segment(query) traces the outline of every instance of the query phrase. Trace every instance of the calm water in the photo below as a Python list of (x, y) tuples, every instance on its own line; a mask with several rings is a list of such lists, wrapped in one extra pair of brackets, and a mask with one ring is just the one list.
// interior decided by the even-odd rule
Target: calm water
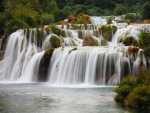
[(77, 87), (71, 88), (73, 87), (54, 87), (43, 84), (35, 83), (31, 83), (33, 84), (5, 84), (1, 86), (0, 87), (0, 113), (150, 113), (148, 110), (134, 109), (129, 108), (119, 105), (113, 101), (115, 94), (116, 93), (112, 92), (113, 87), (94, 87), (96, 88)]

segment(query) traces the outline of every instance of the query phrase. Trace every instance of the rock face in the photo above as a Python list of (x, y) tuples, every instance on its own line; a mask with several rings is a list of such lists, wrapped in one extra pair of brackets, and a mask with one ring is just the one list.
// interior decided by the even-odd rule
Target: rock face
[(42, 82), (47, 80), (48, 71), (49, 67), (50, 59), (51, 61), (52, 54), (54, 50), (54, 48), (50, 48), (46, 50), (43, 57), (42, 56), (41, 61), (39, 66), (38, 77), (38, 81), (41, 81)]
[(60, 47), (61, 45), (61, 41), (58, 37), (53, 35), (52, 37), (51, 35), (50, 42), (51, 42), (53, 47), (56, 48)]
[(98, 46), (98, 41), (91, 36), (87, 35), (83, 37), (85, 38), (84, 39), (82, 43), (83, 46)]
[(108, 41), (104, 39), (101, 39), (101, 46), (108, 46)]
[(123, 44), (125, 44), (125, 46), (136, 45), (137, 45), (137, 40), (132, 36), (129, 35), (125, 37), (123, 41)]
[(50, 32), (50, 27), (49, 26), (44, 28), (47, 34), (51, 33)]
[(107, 41), (111, 41), (112, 37), (112, 29), (110, 25), (106, 25), (102, 26), (102, 34), (103, 38), (107, 40)]

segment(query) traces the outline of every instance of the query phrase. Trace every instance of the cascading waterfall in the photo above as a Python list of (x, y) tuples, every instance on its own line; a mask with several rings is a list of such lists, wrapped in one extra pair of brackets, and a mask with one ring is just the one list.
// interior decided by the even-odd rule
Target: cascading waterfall
[[(119, 82), (120, 82), (121, 78), (123, 75), (123, 69), (127, 74), (131, 74), (130, 65), (130, 59), (126, 59), (126, 56), (128, 56), (127, 47), (78, 47), (77, 50), (73, 50), (73, 48), (72, 47), (68, 47), (66, 48), (59, 48), (56, 50), (54, 52), (51, 60), (49, 77), (48, 81), (52, 84), (91, 84), (104, 85), (108, 84), (109, 85), (113, 85)], [(123, 50), (125, 54), (121, 54)], [(126, 63), (126, 67), (124, 66)]]
[[(9, 81), (32, 82), (38, 82), (42, 75), (39, 75), (39, 73), (43, 68), (40, 70), (41, 66), (45, 65), (40, 62), (45, 61), (47, 68), (44, 68), (47, 72), (45, 76), (46, 80), (45, 81), (51, 84), (61, 84), (61, 85), (65, 84), (69, 85), (76, 84), (104, 85), (115, 85), (121, 81), (122, 77), (128, 75), (126, 74), (131, 74), (136, 75), (138, 69), (140, 65), (141, 60), (146, 68), (146, 62), (144, 56), (140, 59), (140, 54), (142, 50), (139, 50), (139, 52), (133, 55), (128, 53), (128, 46), (124, 46), (120, 40), (122, 40), (127, 36), (131, 36), (137, 40), (141, 29), (143, 29), (150, 33), (150, 25), (146, 24), (142, 25), (128, 25), (124, 23), (122, 24), (115, 23), (117, 30), (114, 35), (112, 31), (112, 39), (108, 42), (107, 46), (102, 46), (101, 41), (103, 38), (102, 31), (98, 31), (101, 26), (106, 24), (106, 19), (98, 17), (89, 17), (93, 23), (86, 26), (84, 24), (71, 26), (68, 27), (64, 25), (63, 28), (59, 24), (58, 28), (61, 29), (61, 33), (65, 33), (59, 36), (61, 43), (61, 47), (55, 49), (51, 57), (51, 60), (45, 60), (45, 53), (48, 48), (52, 48), (54, 46), (50, 40), (52, 36), (58, 36), (51, 32), (48, 34), (40, 29), (19, 30), (15, 32), (10, 35), (5, 53), (4, 58), (0, 63), (0, 81)], [(84, 41), (83, 37), (87, 35), (92, 36), (94, 40), (98, 43), (98, 46), (94, 46), (92, 47), (88, 46), (82, 47)], [(38, 34), (43, 33), (44, 34)]]
[[(0, 63), (1, 70), (0, 73), (0, 78), (1, 80), (12, 81), (18, 80), (21, 77), (27, 72), (25, 71), (31, 71), (26, 69), (28, 66), (30, 60), (34, 55), (35, 54), (39, 52), (39, 49), (36, 44), (38, 44), (35, 41), (35, 35), (33, 35), (33, 32), (36, 30), (31, 30), (29, 34), (29, 38), (28, 40), (26, 34), (28, 33), (24, 34), (24, 30), (19, 30), (14, 33), (10, 35), (6, 50), (4, 57), (4, 58)], [(33, 74), (29, 76), (35, 76)]]

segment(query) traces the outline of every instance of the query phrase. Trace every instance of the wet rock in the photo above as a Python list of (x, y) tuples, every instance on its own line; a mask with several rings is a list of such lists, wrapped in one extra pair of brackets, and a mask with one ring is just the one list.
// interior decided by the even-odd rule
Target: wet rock
[(96, 39), (89, 35), (85, 35), (87, 36), (84, 36), (84, 39), (82, 43), (83, 46), (98, 46), (98, 41)]

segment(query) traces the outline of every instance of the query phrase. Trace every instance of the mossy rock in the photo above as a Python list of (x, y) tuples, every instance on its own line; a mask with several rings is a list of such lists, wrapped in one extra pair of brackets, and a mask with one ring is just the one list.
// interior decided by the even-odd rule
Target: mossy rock
[(110, 25), (103, 25), (102, 28), (102, 34), (103, 38), (107, 40), (107, 41), (111, 41), (112, 37), (112, 29)]
[(61, 45), (61, 40), (59, 39), (60, 38), (54, 35), (53, 34), (50, 38), (50, 42), (51, 42), (53, 47), (56, 48), (60, 47)]
[(86, 35), (85, 37), (84, 35), (84, 39), (82, 43), (83, 46), (98, 46), (98, 41), (91, 36), (90, 35)]
[(66, 34), (64, 30), (62, 30), (61, 33), (62, 36), (65, 37), (66, 37)]
[(113, 34), (115, 34), (117, 30), (117, 26), (112, 25), (112, 30)]
[(51, 33), (50, 32), (50, 27), (49, 26), (44, 28), (47, 34)]
[(105, 39), (101, 39), (101, 46), (107, 46), (108, 45), (108, 41)]
[(120, 36), (117, 41), (118, 43), (122, 43), (123, 42), (123, 38), (124, 37)]
[(58, 35), (59, 37), (61, 35), (61, 31), (57, 26), (56, 24), (52, 24), (49, 26), (50, 28), (53, 32), (53, 33)]
[(45, 81), (47, 80), (48, 76), (47, 77), (49, 69), (49, 64), (53, 53), (55, 49), (53, 48), (48, 48), (44, 53), (43, 57), (41, 59), (39, 67), (38, 76), (38, 81), (46, 82)]
[(81, 39), (83, 39), (83, 33), (80, 29), (78, 32), (78, 37)]
[(128, 36), (124, 38), (123, 43), (124, 44), (126, 45), (124, 46), (137, 45), (137, 40), (132, 36)]
[(0, 62), (2, 60), (4, 55), (5, 51), (0, 51)]
[(99, 31), (98, 30), (94, 30), (93, 32), (94, 36), (98, 37), (99, 35)]
[(139, 50), (139, 48), (135, 46), (129, 46), (128, 49), (129, 54), (133, 53), (137, 53)]
[(50, 59), (54, 50), (56, 49), (53, 48), (48, 48), (44, 53), (44, 59)]

